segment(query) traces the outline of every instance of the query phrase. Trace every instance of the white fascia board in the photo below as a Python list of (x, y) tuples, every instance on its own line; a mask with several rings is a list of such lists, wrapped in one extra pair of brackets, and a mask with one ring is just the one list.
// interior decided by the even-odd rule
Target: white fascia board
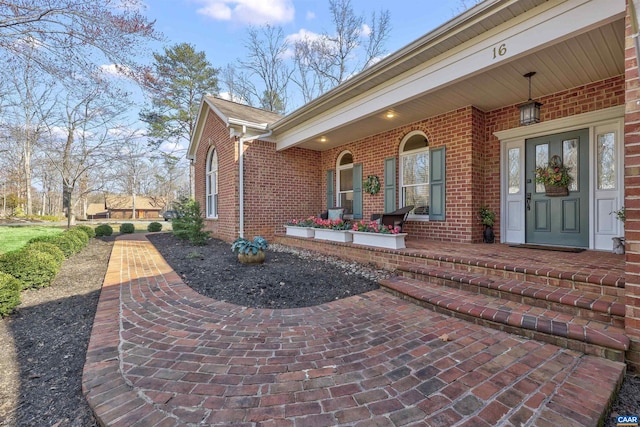
[[(278, 135), (277, 150), (283, 150), (308, 139), (340, 127), (348, 123), (371, 115), (397, 104), (454, 83), (465, 78), (487, 71), (504, 63), (525, 55), (590, 28), (594, 28), (603, 23), (617, 19), (625, 14), (625, 0), (569, 0), (560, 3), (548, 2), (494, 29), (487, 32), (455, 49), (376, 88), (322, 114), (300, 126)], [(505, 55), (494, 57), (494, 49), (499, 49), (503, 44), (506, 49)]]
[(205, 97), (202, 98), (196, 119), (195, 130), (190, 141), (188, 146), (186, 158), (189, 160), (195, 161), (198, 143), (202, 133), (202, 130), (206, 121), (206, 115), (204, 110), (207, 109), (205, 105)]

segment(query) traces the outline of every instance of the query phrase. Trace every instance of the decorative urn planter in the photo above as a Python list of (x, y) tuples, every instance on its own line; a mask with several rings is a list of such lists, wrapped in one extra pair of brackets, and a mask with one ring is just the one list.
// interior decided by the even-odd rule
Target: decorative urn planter
[(355, 244), (393, 249), (401, 249), (405, 248), (405, 238), (408, 233), (389, 234), (368, 232), (350, 231), (353, 236), (353, 243)]
[(352, 241), (352, 233), (348, 230), (337, 230), (317, 228), (315, 230), (314, 239), (346, 243)]
[(251, 253), (246, 254), (242, 253), (238, 253), (238, 259), (241, 263), (246, 264), (261, 264), (265, 261), (266, 255), (264, 251), (260, 250), (255, 254)]
[(292, 226), (286, 225), (286, 235), (296, 237), (314, 238), (314, 228), (310, 227), (306, 227)]

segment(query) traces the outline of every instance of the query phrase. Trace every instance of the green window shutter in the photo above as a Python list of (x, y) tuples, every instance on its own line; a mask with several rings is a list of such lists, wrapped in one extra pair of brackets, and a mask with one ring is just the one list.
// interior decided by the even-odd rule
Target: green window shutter
[(362, 164), (353, 164), (353, 215), (354, 219), (362, 219), (363, 215), (363, 184), (362, 167)]
[(396, 210), (396, 158), (388, 158), (384, 160), (384, 212), (391, 212)]
[(327, 204), (327, 208), (331, 208), (335, 207), (335, 203), (334, 182), (334, 170), (326, 170), (326, 183), (327, 191), (326, 189)]
[(430, 199), (429, 220), (444, 221), (445, 219), (445, 196), (446, 192), (445, 183), (446, 183), (445, 176), (445, 147), (440, 147), (442, 148), (433, 149), (429, 151), (430, 173)]

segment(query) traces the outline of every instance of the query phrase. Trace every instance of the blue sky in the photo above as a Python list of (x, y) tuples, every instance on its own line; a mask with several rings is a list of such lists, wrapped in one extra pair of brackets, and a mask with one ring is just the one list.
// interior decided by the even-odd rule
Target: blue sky
[[(205, 51), (208, 59), (216, 67), (222, 67), (237, 60), (244, 53), (243, 41), (247, 25), (259, 25), (267, 22), (282, 26), (287, 37), (303, 30), (315, 33), (331, 32), (332, 28), (329, 14), (328, 1), (306, 0), (148, 0), (145, 14), (151, 19), (155, 19), (157, 28), (166, 36), (168, 45), (185, 42), (193, 44), (198, 51)], [(386, 44), (389, 53), (397, 50), (454, 17), (461, 4), (459, 0), (405, 0), (393, 1), (371, 0), (352, 0), (352, 5), (357, 14), (364, 13), (368, 22), (371, 12), (386, 9), (390, 10), (391, 24), (390, 37)]]

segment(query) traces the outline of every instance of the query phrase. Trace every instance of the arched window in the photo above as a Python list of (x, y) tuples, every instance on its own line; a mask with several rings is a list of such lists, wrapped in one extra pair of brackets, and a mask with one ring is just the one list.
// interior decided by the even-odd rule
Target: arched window
[(207, 218), (217, 218), (218, 214), (218, 161), (216, 149), (212, 148), (209, 153), (207, 160), (206, 177), (206, 214)]
[(400, 146), (400, 177), (401, 200), (402, 206), (415, 206), (411, 214), (418, 216), (429, 216), (430, 173), (429, 168), (429, 144), (425, 134), (418, 131), (414, 131), (407, 135)]
[(345, 209), (344, 214), (353, 214), (353, 157), (351, 153), (345, 150), (338, 158), (336, 166), (337, 174), (337, 206)]

